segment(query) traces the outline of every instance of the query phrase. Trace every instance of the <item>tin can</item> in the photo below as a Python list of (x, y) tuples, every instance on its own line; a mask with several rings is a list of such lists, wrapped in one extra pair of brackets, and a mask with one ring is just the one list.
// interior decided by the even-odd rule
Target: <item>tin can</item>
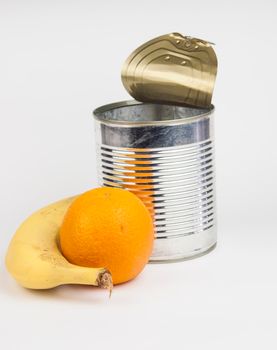
[(214, 107), (199, 108), (150, 103), (142, 103), (134, 100), (111, 104), (97, 108), (94, 112), (96, 123), (96, 130), (98, 173), (99, 185), (104, 186), (124, 188), (136, 194), (144, 203), (152, 215), (155, 227), (155, 239), (151, 262), (167, 262), (195, 257), (212, 250), (216, 243), (215, 177), (214, 160), (214, 134), (213, 121)]

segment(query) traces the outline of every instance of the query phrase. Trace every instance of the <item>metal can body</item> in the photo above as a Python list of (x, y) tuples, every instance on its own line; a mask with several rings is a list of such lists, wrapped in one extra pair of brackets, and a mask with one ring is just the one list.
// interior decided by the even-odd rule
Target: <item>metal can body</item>
[(212, 249), (216, 243), (215, 181), (214, 158), (213, 105), (207, 109), (127, 101), (104, 106), (95, 110), (98, 166), (99, 184), (104, 186), (121, 187), (133, 192), (142, 200), (152, 214), (155, 227), (155, 239), (153, 252), (150, 261), (163, 262), (189, 258), (200, 255)]

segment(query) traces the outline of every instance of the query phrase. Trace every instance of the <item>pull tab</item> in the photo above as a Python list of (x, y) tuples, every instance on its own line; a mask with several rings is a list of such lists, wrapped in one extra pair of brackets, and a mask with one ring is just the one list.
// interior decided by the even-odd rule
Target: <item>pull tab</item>
[(156, 102), (169, 103), (202, 107), (210, 107), (217, 71), (217, 58), (211, 43), (203, 40), (182, 35), (178, 33), (173, 33), (161, 36), (147, 42), (138, 48), (128, 57), (123, 66), (121, 74), (121, 78), (124, 86), (130, 95), (138, 101), (149, 102)]

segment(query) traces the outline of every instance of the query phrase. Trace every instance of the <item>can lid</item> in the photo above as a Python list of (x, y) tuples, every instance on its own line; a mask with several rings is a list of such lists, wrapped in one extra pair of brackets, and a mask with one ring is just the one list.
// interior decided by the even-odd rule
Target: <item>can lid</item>
[(147, 42), (139, 47), (128, 57), (123, 66), (121, 74), (121, 78), (124, 86), (130, 95), (138, 101), (147, 102), (157, 102), (170, 103), (203, 107), (210, 107), (217, 71), (217, 58), (211, 43), (207, 41), (182, 35), (178, 33), (172, 33), (157, 37)]

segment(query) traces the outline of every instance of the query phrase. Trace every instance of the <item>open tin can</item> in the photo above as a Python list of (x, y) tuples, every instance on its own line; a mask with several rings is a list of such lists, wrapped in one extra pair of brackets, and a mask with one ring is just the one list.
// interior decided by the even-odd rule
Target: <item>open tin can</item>
[(155, 227), (155, 239), (153, 252), (150, 261), (155, 262), (166, 262), (195, 257), (212, 250), (216, 243), (215, 179), (214, 162), (214, 141), (213, 118), (214, 109), (213, 104), (206, 108), (177, 106), (171, 104), (151, 103), (142, 103), (134, 100), (106, 105), (95, 110), (98, 169), (99, 185), (123, 188), (135, 193), (144, 203), (152, 215)]

